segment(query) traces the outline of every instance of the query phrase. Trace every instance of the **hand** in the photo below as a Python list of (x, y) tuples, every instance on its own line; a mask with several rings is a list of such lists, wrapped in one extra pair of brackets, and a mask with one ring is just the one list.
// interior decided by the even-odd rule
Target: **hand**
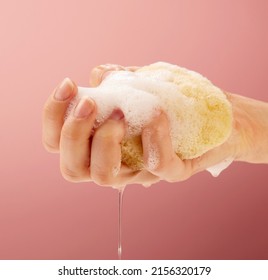
[[(119, 188), (129, 184), (137, 183), (148, 186), (161, 180), (172, 182), (184, 180), (196, 173), (206, 169), (228, 158), (236, 159), (245, 149), (247, 141), (243, 140), (241, 136), (240, 124), (235, 121), (232, 135), (224, 144), (195, 159), (189, 160), (182, 160), (173, 152), (169, 131), (169, 125), (165, 112), (159, 112), (159, 116), (142, 130), (142, 140), (145, 168), (140, 171), (133, 171), (121, 162), (121, 150), (120, 145), (125, 133), (124, 117), (121, 111), (115, 110), (108, 120), (93, 132), (93, 127), (97, 109), (93, 100), (81, 98), (74, 107), (68, 118), (64, 121), (66, 112), (71, 100), (77, 95), (77, 86), (69, 79), (65, 79), (54, 91), (46, 102), (43, 112), (43, 144), (49, 152), (60, 152), (60, 167), (63, 177), (67, 180), (73, 182), (93, 181), (100, 185)], [(90, 77), (90, 86), (98, 86), (111, 71), (135, 71), (139, 67), (124, 67), (116, 65), (105, 65), (94, 68)], [(159, 159), (158, 164), (150, 164), (152, 146)]]

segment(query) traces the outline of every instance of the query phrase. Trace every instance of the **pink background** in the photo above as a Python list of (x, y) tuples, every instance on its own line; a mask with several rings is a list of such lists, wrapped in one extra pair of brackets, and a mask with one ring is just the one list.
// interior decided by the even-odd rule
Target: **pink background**
[[(0, 111), (1, 139), (0, 153), (1, 157), (0, 206), (0, 259), (117, 259), (117, 222), (118, 196), (115, 190), (97, 186), (92, 183), (74, 184), (64, 181), (59, 172), (59, 156), (45, 152), (41, 143), (41, 115), (43, 104), (52, 90), (65, 76), (69, 76), (79, 84), (87, 86), (90, 68), (101, 63), (116, 63), (124, 65), (143, 65), (161, 60), (180, 65), (198, 71), (226, 90), (267, 101), (268, 37), (268, 1), (216, 1), (212, 0), (194, 1), (167, 0), (59, 1), (0, 1), (0, 55), (1, 107)], [(128, 259), (268, 259), (268, 165), (253, 165), (242, 163), (235, 163), (219, 177), (215, 179), (206, 172), (197, 175), (185, 182), (170, 184), (162, 182), (148, 189), (135, 185), (127, 187), (124, 198), (123, 229), (123, 258)]]

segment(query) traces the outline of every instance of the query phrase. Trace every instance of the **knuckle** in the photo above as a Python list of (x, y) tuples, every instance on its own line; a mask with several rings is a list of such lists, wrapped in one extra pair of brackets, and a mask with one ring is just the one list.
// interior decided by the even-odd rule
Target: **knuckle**
[(81, 139), (81, 135), (78, 132), (76, 128), (75, 130), (75, 126), (70, 123), (70, 121), (66, 121), (62, 129), (61, 134), (61, 139), (65, 139), (63, 140), (71, 142), (76, 142), (80, 140)]
[(119, 124), (116, 122), (108, 120), (105, 124), (98, 129), (96, 130), (95, 135), (98, 139), (100, 141), (107, 143), (113, 144), (117, 144), (121, 142), (125, 134), (125, 131), (123, 123)]
[(98, 185), (103, 186), (109, 186), (113, 184), (107, 179), (107, 177), (101, 175), (96, 177), (95, 176), (94, 180)]
[(114, 181), (112, 177), (109, 173), (110, 172), (105, 172), (107, 171), (102, 169), (102, 168), (94, 166), (94, 168), (92, 170), (92, 177), (93, 181), (99, 185), (104, 186), (112, 186), (114, 182), (112, 181)]
[(47, 152), (54, 153), (58, 153), (59, 151), (59, 146), (57, 145), (53, 145), (47, 141), (48, 140), (43, 139), (43, 145)]
[(64, 166), (61, 166), (61, 173), (64, 179), (69, 182), (80, 182), (83, 178), (80, 173), (74, 171)]
[(58, 135), (58, 130), (61, 128), (62, 124), (62, 119), (60, 114), (58, 113), (60, 112), (59, 108), (51, 103), (49, 105), (48, 101), (44, 106), (43, 108), (42, 117), (42, 132), (44, 137), (51, 137), (51, 135)]

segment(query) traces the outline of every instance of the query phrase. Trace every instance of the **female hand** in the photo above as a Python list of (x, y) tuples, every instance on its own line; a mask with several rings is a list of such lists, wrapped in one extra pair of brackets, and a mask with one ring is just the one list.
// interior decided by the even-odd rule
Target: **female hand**
[[(196, 173), (206, 169), (227, 159), (242, 159), (249, 149), (251, 145), (247, 139), (251, 138), (243, 132), (248, 123), (243, 117), (243, 110), (238, 106), (234, 106), (234, 125), (232, 134), (227, 142), (195, 159), (189, 160), (181, 160), (175, 153), (172, 148), (169, 132), (169, 125), (166, 115), (162, 112), (147, 126), (142, 130), (142, 143), (145, 168), (140, 171), (133, 171), (121, 162), (121, 149), (120, 145), (125, 133), (125, 126), (124, 117), (121, 111), (115, 110), (103, 124), (94, 131), (93, 130), (97, 109), (93, 100), (83, 98), (79, 100), (66, 120), (65, 119), (66, 111), (71, 101), (77, 95), (77, 86), (67, 77), (54, 91), (48, 99), (43, 109), (43, 143), (48, 152), (60, 152), (60, 171), (66, 180), (74, 182), (92, 181), (99, 185), (108, 186), (119, 188), (129, 184), (137, 183), (148, 186), (161, 180), (172, 182), (184, 180)], [(124, 67), (116, 65), (103, 65), (93, 69), (90, 78), (90, 86), (98, 86), (107, 75), (113, 71), (135, 71), (139, 67)], [(150, 165), (150, 154), (152, 145), (159, 158), (159, 165)], [(235, 96), (229, 94), (228, 97), (231, 101)]]

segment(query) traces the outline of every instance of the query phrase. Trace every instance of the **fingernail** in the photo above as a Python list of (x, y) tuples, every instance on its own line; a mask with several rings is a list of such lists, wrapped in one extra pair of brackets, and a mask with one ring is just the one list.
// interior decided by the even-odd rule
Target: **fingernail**
[(86, 118), (90, 115), (94, 108), (94, 103), (91, 99), (87, 98), (82, 98), (76, 106), (74, 112), (74, 116), (77, 118)]
[(124, 118), (124, 116), (123, 112), (119, 109), (115, 109), (112, 113), (109, 118), (110, 119), (118, 121)]
[(64, 101), (68, 99), (71, 95), (73, 91), (74, 87), (72, 82), (69, 78), (65, 78), (56, 90), (56, 91), (54, 96), (56, 100), (60, 101)]

